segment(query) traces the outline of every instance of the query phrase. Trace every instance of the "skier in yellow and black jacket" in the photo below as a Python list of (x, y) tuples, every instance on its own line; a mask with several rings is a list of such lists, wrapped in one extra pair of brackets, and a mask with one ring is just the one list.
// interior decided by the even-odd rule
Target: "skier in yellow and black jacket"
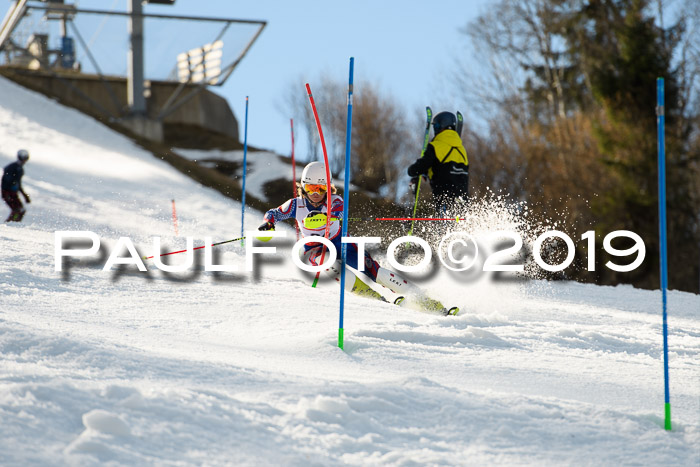
[(411, 188), (414, 193), (418, 178), (423, 175), (429, 178), (436, 210), (438, 214), (443, 215), (450, 209), (456, 206), (465, 206), (468, 198), (469, 168), (467, 154), (460, 137), (456, 130), (457, 122), (455, 115), (449, 112), (441, 112), (434, 117), (432, 123), (435, 135), (433, 139), (428, 145), (422, 157), (408, 167), (408, 175), (412, 177)]

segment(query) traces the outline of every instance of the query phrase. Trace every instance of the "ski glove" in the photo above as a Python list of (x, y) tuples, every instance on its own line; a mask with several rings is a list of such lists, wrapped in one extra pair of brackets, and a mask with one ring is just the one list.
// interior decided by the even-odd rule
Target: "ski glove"
[(261, 231), (265, 231), (274, 230), (275, 228), (275, 224), (268, 221), (266, 221), (258, 227), (258, 230)]
[(419, 178), (420, 177), (412, 177), (409, 183), (409, 188), (412, 194), (413, 192), (414, 196), (416, 194)]
[(23, 193), (26, 203), (30, 204), (31, 202), (31, 201), (28, 195)]

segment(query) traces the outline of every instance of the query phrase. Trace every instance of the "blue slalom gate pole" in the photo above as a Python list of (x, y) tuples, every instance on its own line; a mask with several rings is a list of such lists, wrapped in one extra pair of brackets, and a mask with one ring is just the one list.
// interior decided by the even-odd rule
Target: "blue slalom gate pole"
[[(343, 218), (341, 239), (347, 236), (348, 224), (349, 198), (350, 165), (351, 149), (351, 129), (352, 115), (353, 93), (353, 81), (354, 59), (351, 56), (349, 68), (349, 80), (347, 104), (346, 142), (345, 161), (344, 188), (343, 196), (344, 200)], [(347, 244), (341, 243), (341, 265), (340, 298), (339, 323), (338, 344), (339, 348), (343, 349), (344, 341), (344, 303), (345, 293), (346, 271)], [(362, 262), (362, 257), (357, 259)]]
[(668, 285), (667, 274), (668, 269), (667, 264), (666, 189), (665, 166), (665, 117), (664, 78), (657, 78), (657, 133), (658, 155), (658, 186), (660, 261), (660, 284), (662, 295), (663, 346), (664, 366), (665, 412), (665, 430), (671, 430), (671, 414), (669, 380), (668, 351), (667, 301), (667, 289)]
[[(244, 235), (244, 227), (245, 205), (246, 183), (247, 155), (247, 138), (248, 116), (248, 109), (249, 99), (246, 95), (245, 119), (244, 130), (244, 151), (243, 164), (242, 187), (242, 204), (241, 233), (241, 237), (245, 236)], [(241, 242), (241, 246), (244, 246), (245, 238)]]

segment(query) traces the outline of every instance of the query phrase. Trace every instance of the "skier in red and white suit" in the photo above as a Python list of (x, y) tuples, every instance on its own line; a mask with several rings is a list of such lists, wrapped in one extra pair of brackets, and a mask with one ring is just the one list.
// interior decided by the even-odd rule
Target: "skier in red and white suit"
[[(325, 166), (320, 162), (312, 162), (306, 166), (302, 174), (297, 197), (288, 200), (280, 206), (266, 212), (263, 223), (258, 230), (274, 230), (276, 223), (283, 220), (294, 218), (303, 237), (312, 236), (324, 236), (328, 212), (326, 191), (328, 187)], [(395, 303), (401, 303), (406, 296), (418, 297), (421, 304), (438, 309), (433, 311), (444, 311), (442, 305), (424, 295), (419, 288), (402, 278), (397, 274), (382, 267), (365, 250), (363, 259), (365, 267), (358, 278), (353, 271), (346, 271), (347, 288), (361, 295), (371, 296)], [(343, 218), (343, 198), (335, 193), (335, 187), (331, 186), (332, 192), (330, 213), (331, 219), (328, 239), (333, 243), (337, 252), (341, 251), (341, 222)], [(321, 257), (324, 246), (319, 242), (310, 242), (304, 246), (303, 260), (315, 266), (321, 264)], [(356, 244), (347, 243), (346, 265), (358, 271), (358, 249)], [(324, 272), (339, 281), (341, 261), (338, 260)], [(382, 287), (372, 287), (368, 284), (373, 282)], [(375, 288), (380, 289), (383, 293), (376, 292)]]

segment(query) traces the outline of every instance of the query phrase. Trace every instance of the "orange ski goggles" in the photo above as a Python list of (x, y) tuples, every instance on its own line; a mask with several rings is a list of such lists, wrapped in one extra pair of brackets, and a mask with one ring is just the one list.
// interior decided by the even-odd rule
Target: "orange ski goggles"
[(327, 190), (327, 186), (323, 184), (305, 184), (303, 187), (305, 192), (309, 194), (324, 194)]

